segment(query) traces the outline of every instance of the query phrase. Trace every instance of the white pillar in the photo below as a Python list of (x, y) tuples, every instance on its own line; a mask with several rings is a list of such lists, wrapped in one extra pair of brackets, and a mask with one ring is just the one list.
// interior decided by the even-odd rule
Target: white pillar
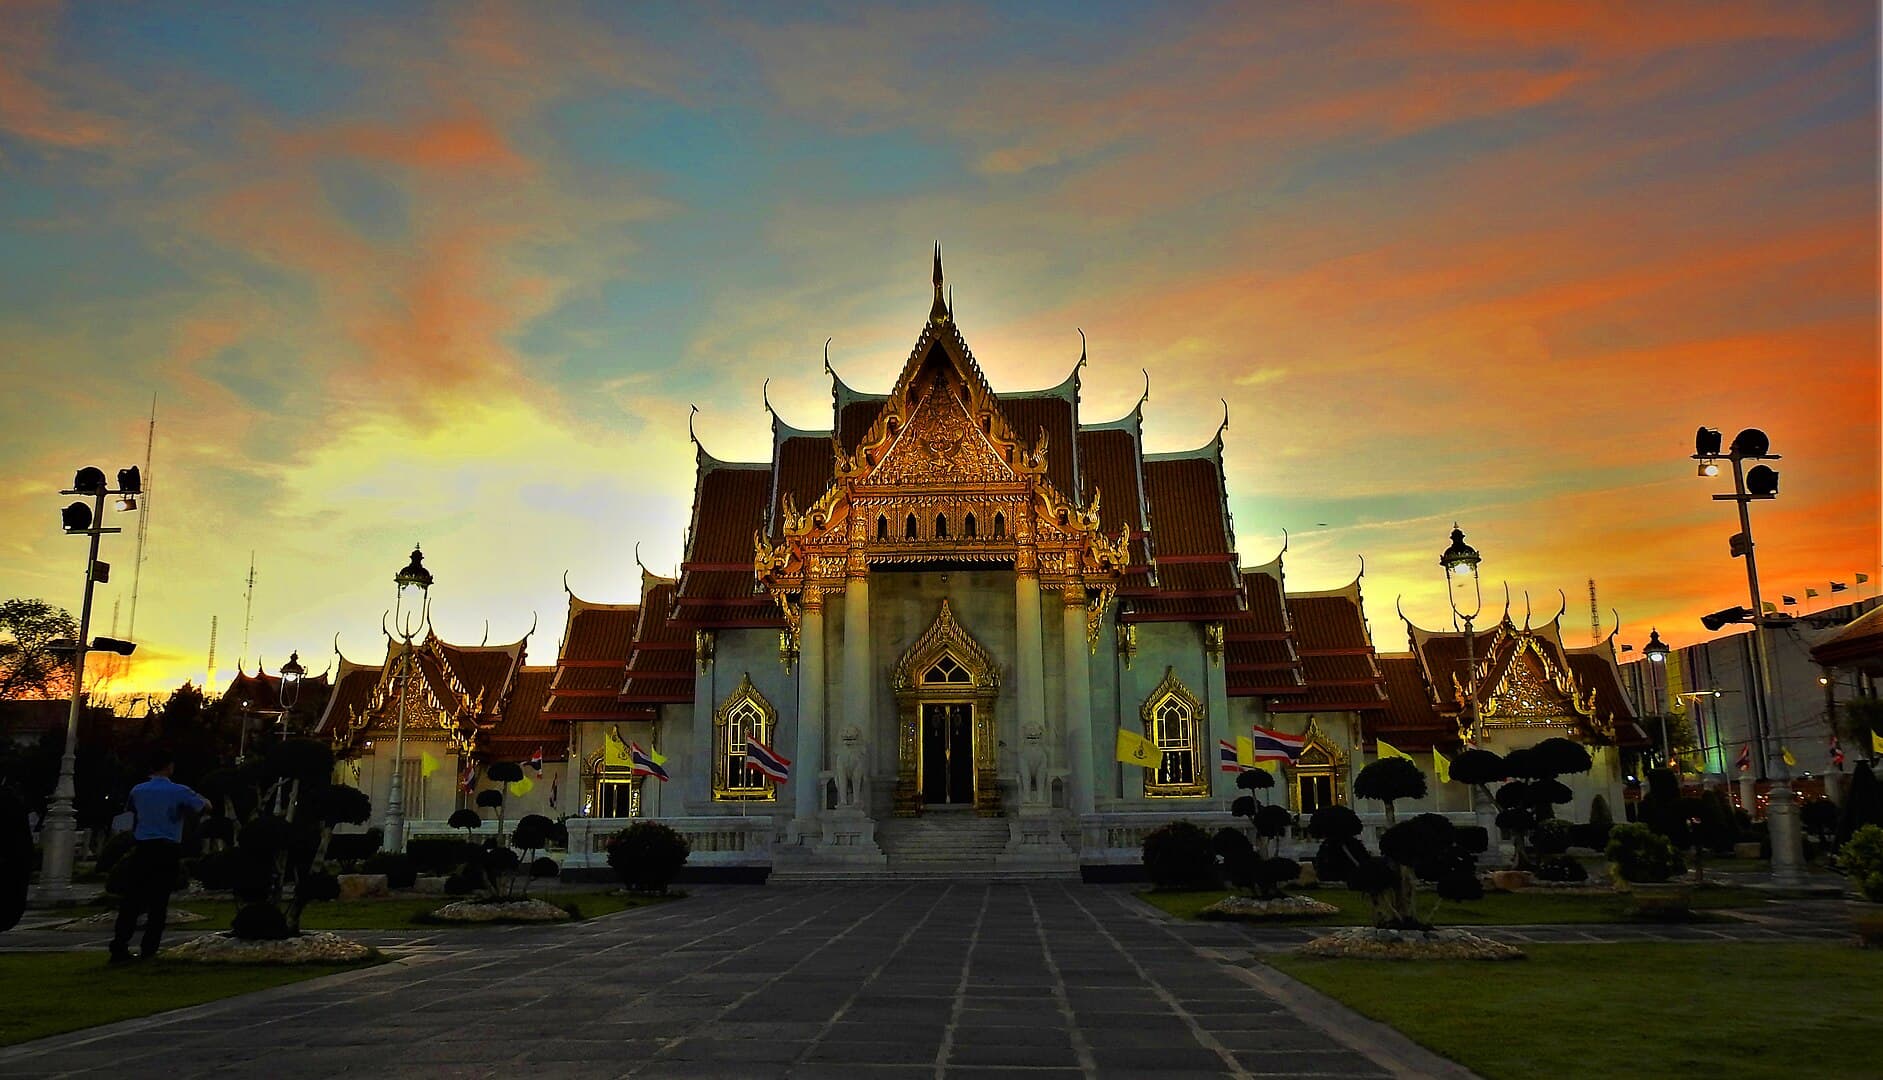
[[(1204, 689), (1205, 724), (1199, 736), (1204, 744), (1199, 749), (1199, 767), (1209, 769), (1211, 796), (1220, 800), (1231, 800), (1241, 793), (1235, 786), (1237, 774), (1225, 772), (1220, 768), (1216, 739), (1227, 738), (1233, 742), (1238, 732), (1232, 728), (1227, 702), (1225, 657), (1226, 645), (1219, 636), (1213, 646), (1210, 642), (1211, 635), (1217, 632), (1205, 626)], [(1289, 804), (1283, 787), (1288, 781), (1285, 773), (1279, 767), (1275, 773), (1275, 787), (1270, 790), (1269, 798), (1284, 806)]]
[(1028, 723), (1037, 724), (1042, 731), (1048, 730), (1044, 698), (1043, 647), (1040, 584), (1037, 570), (1022, 570), (1016, 573), (1016, 692), (1019, 716), (1012, 730), (1023, 733)]
[(800, 838), (817, 835), (816, 819), (820, 806), (819, 796), (825, 710), (825, 664), (823, 599), (821, 592), (807, 587), (803, 601), (799, 639), (799, 676), (795, 759), (795, 803), (793, 832)]
[(1091, 814), (1094, 810), (1091, 700), (1084, 588), (1068, 588), (1063, 595), (1063, 618), (1066, 745), (1069, 765), (1067, 805), (1077, 815)]
[(853, 572), (846, 582), (844, 608), (843, 706), (841, 714), (845, 727), (855, 725), (865, 740), (873, 740), (880, 733), (874, 721), (874, 674), (870, 629), (869, 579), (866, 573)]

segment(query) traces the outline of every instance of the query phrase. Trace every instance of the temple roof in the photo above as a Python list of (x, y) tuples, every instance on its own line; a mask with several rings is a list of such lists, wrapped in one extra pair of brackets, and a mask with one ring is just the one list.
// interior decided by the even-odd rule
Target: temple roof
[(1276, 699), (1270, 706), (1276, 712), (1352, 711), (1363, 712), (1380, 710), (1386, 703), (1383, 676), (1379, 668), (1365, 620), (1358, 578), (1340, 589), (1284, 596), (1294, 642), (1301, 658), (1306, 694)]
[(616, 700), (633, 645), (640, 614), (639, 604), (596, 604), (570, 594), (568, 619), (543, 710), (545, 719), (566, 723), (571, 721), (618, 719), (645, 715), (645, 707), (625, 705)]
[(694, 695), (692, 633), (670, 615), (676, 587), (671, 581), (660, 579), (644, 590), (634, 640), (619, 696), (621, 701), (645, 705), (692, 702)]

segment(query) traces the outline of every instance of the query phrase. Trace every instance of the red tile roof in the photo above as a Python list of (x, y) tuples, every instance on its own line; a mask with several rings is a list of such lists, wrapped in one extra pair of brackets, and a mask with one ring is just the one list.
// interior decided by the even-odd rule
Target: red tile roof
[(832, 448), (828, 435), (792, 436), (778, 442), (776, 451), (774, 491), (770, 514), (770, 535), (776, 539), (782, 532), (782, 504), (787, 493), (799, 511), (805, 510), (824, 494), (834, 477), (834, 461)]
[(598, 605), (571, 596), (569, 621), (548, 698), (543, 707), (544, 718), (563, 723), (579, 720), (638, 718), (646, 713), (645, 707), (625, 704), (616, 700), (624, 678), (640, 613), (639, 605)]
[(1142, 513), (1142, 477), (1139, 442), (1131, 431), (1117, 429), (1080, 431), (1078, 438), (1080, 478), (1086, 490), (1076, 494), (1081, 500), (1096, 491), (1099, 495), (1101, 527), (1108, 536), (1116, 536), (1120, 528), (1129, 525), (1135, 535), (1145, 533), (1147, 526)]
[(1457, 725), (1439, 714), (1433, 706), (1416, 657), (1410, 654), (1391, 654), (1378, 656), (1378, 664), (1384, 676), (1388, 707), (1361, 713), (1362, 737), (1369, 742), (1383, 736), (1395, 747), (1404, 750), (1425, 750), (1457, 743)]
[(998, 398), (999, 406), (1015, 436), (1028, 446), (1033, 446), (1043, 430), (1047, 438), (1046, 477), (1058, 491), (1077, 501), (1083, 497), (1078, 487), (1077, 443), (1074, 438), (1076, 427), (1076, 407), (1073, 402), (1057, 395), (1048, 393), (1034, 396), (1012, 396)]
[(1358, 580), (1343, 590), (1284, 597), (1292, 635), (1300, 654), (1306, 693), (1272, 701), (1270, 709), (1279, 712), (1380, 710), (1386, 704), (1384, 678), (1378, 666), (1362, 612)]
[(495, 724), (486, 730), (480, 745), (490, 756), (499, 759), (525, 760), (538, 747), (543, 748), (545, 760), (566, 761), (568, 732), (565, 724), (554, 722), (543, 714), (550, 685), (557, 671), (555, 667), (525, 667), (518, 672), (508, 706)]
[[(782, 621), (765, 597), (755, 591), (753, 536), (765, 526), (771, 495), (771, 466), (714, 462), (702, 455), (696, 486), (695, 504), (679, 591), (681, 605), (692, 606), (704, 603), (716, 607), (751, 608), (754, 625), (782, 625)], [(688, 612), (681, 616), (696, 626), (704, 621)]]
[(335, 678), (335, 687), (316, 729), (319, 733), (330, 734), (347, 724), (352, 718), (366, 709), (382, 676), (382, 667), (357, 664), (341, 656)]
[(838, 436), (847, 451), (854, 451), (867, 434), (881, 410), (886, 398), (871, 396), (866, 398), (845, 402), (838, 414)]
[(671, 582), (660, 582), (644, 592), (634, 647), (627, 666), (627, 674), (619, 700), (641, 704), (690, 703), (694, 696), (692, 632), (668, 617), (675, 587)]
[(1224, 508), (1222, 476), (1215, 462), (1198, 456), (1169, 459), (1147, 458), (1142, 465), (1150, 504), (1150, 524), (1154, 555), (1161, 561), (1166, 555), (1207, 554), (1229, 554), (1232, 550)]

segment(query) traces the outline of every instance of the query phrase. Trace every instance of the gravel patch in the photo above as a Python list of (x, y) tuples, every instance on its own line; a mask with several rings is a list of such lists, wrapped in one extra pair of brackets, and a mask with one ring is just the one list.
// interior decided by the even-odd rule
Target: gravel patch
[(235, 938), (226, 932), (201, 936), (163, 951), (162, 958), (205, 963), (266, 963), (270, 964), (349, 963), (378, 958), (377, 950), (329, 932), (319, 932), (281, 940), (247, 940)]
[(1526, 957), (1520, 948), (1460, 929), (1443, 929), (1430, 931), (1400, 930), (1362, 927), (1343, 929), (1309, 942), (1297, 950), (1301, 955), (1324, 958), (1403, 960), (1454, 959), (1467, 960), (1517, 960)]
[[(57, 929), (77, 931), (90, 931), (114, 926), (118, 916), (117, 911), (106, 911), (58, 924)], [(165, 925), (172, 926), (206, 921), (207, 916), (198, 913), (177, 909), (168, 911)], [(145, 921), (141, 916), (139, 922), (140, 927)]]
[(1229, 896), (1199, 911), (1200, 917), (1212, 919), (1260, 919), (1333, 915), (1341, 912), (1338, 907), (1310, 897), (1292, 895), (1268, 900), (1244, 896)]
[(430, 918), (441, 921), (469, 923), (512, 922), (557, 922), (570, 920), (572, 916), (562, 908), (537, 898), (492, 903), (475, 900), (457, 901), (443, 906), (430, 913)]

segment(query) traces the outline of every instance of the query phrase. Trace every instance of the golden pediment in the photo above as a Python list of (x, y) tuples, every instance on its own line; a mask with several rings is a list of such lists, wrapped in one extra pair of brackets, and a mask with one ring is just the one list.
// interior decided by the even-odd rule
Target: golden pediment
[(865, 485), (921, 486), (1013, 482), (1020, 477), (1002, 458), (951, 386), (939, 381), (929, 388), (917, 405), (907, 425), (898, 433), (878, 464), (860, 482)]

